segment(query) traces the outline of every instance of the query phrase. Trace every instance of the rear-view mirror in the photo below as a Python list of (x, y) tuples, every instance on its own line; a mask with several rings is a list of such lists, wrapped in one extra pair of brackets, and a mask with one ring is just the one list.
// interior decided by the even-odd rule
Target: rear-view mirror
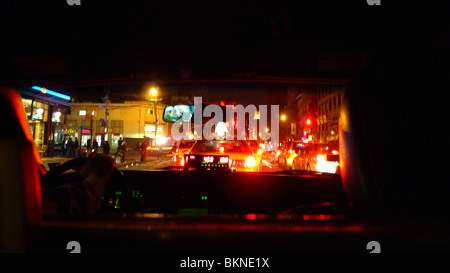
[(180, 118), (184, 122), (190, 122), (193, 112), (193, 106), (191, 105), (177, 105), (173, 106), (169, 106), (165, 107), (163, 115), (163, 120), (166, 122), (175, 122), (179, 120)]

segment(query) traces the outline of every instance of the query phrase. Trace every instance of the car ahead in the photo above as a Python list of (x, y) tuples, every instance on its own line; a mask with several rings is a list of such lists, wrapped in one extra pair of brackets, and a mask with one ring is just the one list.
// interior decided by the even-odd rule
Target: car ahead
[(172, 162), (174, 166), (183, 166), (184, 154), (186, 154), (193, 145), (195, 142), (195, 140), (181, 140), (173, 147), (172, 152), (173, 153)]
[(259, 144), (261, 143), (257, 140), (247, 140), (247, 142), (253, 153), (257, 162), (257, 164), (260, 164), (262, 162), (262, 158), (264, 151), (265, 144)]
[(257, 159), (249, 146), (245, 140), (197, 140), (195, 143), (185, 156), (184, 168), (187, 169), (201, 167), (207, 169), (213, 169), (219, 166), (219, 168), (225, 167), (232, 171), (243, 172), (255, 172), (259, 170), (259, 165)]
[(339, 164), (339, 149), (338, 145), (334, 144), (323, 144), (313, 143), (308, 145), (300, 151), (298, 155), (293, 159), (292, 166), (292, 170), (304, 170), (309, 172), (330, 173), (340, 173)]
[(291, 169), (293, 160), (305, 146), (304, 142), (300, 140), (296, 140), (298, 141), (288, 141), (285, 145), (283, 149), (281, 151), (279, 156), (278, 157), (278, 165), (283, 168)]
[(272, 152), (271, 157), (272, 155), (271, 159), (272, 163), (276, 163), (277, 165), (278, 161), (278, 158), (279, 156), (282, 152), (284, 148), (285, 147), (281, 144), (279, 144)]

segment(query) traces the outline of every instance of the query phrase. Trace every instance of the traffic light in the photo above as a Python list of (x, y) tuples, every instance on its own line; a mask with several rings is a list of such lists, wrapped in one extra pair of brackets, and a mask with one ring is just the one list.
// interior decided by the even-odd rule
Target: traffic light
[(315, 126), (315, 124), (314, 119), (313, 119), (310, 117), (306, 117), (304, 120), (304, 127), (310, 128)]

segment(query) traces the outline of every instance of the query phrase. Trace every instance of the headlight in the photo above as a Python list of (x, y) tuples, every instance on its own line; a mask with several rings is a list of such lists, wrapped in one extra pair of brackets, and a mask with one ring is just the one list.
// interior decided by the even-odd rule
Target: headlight
[(248, 157), (245, 162), (244, 167), (248, 168), (255, 167), (256, 165), (256, 161), (254, 157), (252, 156), (248, 156)]

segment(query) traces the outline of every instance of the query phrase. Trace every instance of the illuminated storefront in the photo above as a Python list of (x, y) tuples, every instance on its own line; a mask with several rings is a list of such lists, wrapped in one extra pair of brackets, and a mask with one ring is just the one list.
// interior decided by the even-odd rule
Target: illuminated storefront
[(65, 132), (63, 128), (66, 120), (66, 116), (70, 113), (70, 97), (66, 95), (40, 87), (35, 86), (28, 88), (24, 88), (20, 90), (22, 100), (32, 135), (39, 153), (44, 157), (48, 156), (52, 157), (62, 144)]
[(156, 135), (156, 142), (161, 145), (167, 141), (170, 131), (167, 123), (161, 120), (165, 105), (161, 103), (157, 105), (157, 112), (160, 118), (157, 127), (155, 125), (155, 113), (149, 107), (147, 101), (127, 101), (119, 103), (108, 103), (107, 112), (104, 104), (95, 102), (79, 102), (71, 104), (71, 114), (67, 116), (67, 130), (73, 130), (80, 141), (80, 128), (84, 128), (81, 137), (81, 147), (85, 147), (89, 139), (95, 139), (101, 145), (103, 138), (108, 141), (110, 148), (110, 152), (113, 153), (117, 150), (120, 139), (125, 140), (129, 148), (134, 148), (136, 144), (143, 141), (148, 137), (151, 144), (154, 145)]

